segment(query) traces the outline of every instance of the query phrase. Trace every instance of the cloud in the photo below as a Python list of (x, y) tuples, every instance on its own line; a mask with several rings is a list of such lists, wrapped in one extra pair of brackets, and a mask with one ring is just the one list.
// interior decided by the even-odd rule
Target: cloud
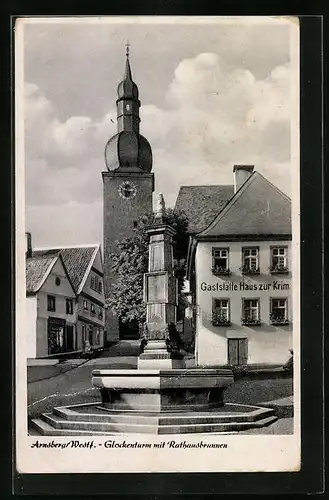
[[(207, 52), (181, 60), (176, 68), (163, 100), (163, 106), (148, 104), (141, 108), (141, 132), (150, 142), (153, 150), (156, 191), (163, 192), (168, 205), (173, 205), (181, 184), (209, 184), (232, 183), (232, 166), (237, 163), (254, 164), (256, 169), (289, 194), (289, 182), (281, 180), (290, 176), (290, 121), (292, 111), (290, 105), (290, 68), (288, 63), (273, 68), (265, 78), (259, 79), (247, 68), (228, 66), (218, 54)], [(93, 210), (93, 203), (102, 204), (101, 171), (105, 169), (104, 158), (104, 147), (109, 137), (116, 133), (116, 113), (114, 109), (97, 119), (87, 116), (71, 116), (64, 120), (59, 117), (54, 106), (37, 85), (28, 82), (25, 91), (25, 105), (27, 206), (47, 206), (48, 213), (53, 204), (53, 217), (57, 217), (58, 207), (66, 207), (69, 214), (69, 203), (74, 201)], [(70, 222), (84, 225), (93, 218), (84, 218)], [(31, 225), (36, 225), (38, 211), (32, 209), (33, 214)], [(48, 231), (44, 218), (40, 217), (40, 224)], [(74, 233), (74, 239), (86, 233), (78, 231)], [(80, 217), (83, 212), (74, 210), (74, 215)]]

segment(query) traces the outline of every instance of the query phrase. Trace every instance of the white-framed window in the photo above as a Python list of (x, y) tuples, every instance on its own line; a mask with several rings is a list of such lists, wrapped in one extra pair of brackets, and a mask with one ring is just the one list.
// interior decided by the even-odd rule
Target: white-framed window
[(55, 312), (56, 310), (56, 297), (51, 295), (48, 295), (47, 298), (47, 310), (51, 312)]
[(229, 249), (227, 248), (213, 248), (212, 251), (212, 268), (213, 274), (218, 275), (225, 274), (229, 274)]
[(89, 344), (92, 345), (93, 345), (93, 326), (91, 325), (89, 325), (88, 330), (88, 336)]
[(271, 323), (275, 325), (286, 324), (288, 323), (288, 303), (287, 298), (271, 298), (270, 301), (270, 319)]
[(288, 263), (287, 252), (288, 248), (285, 246), (274, 246), (276, 247), (271, 247), (271, 262), (270, 271), (273, 273), (284, 273), (288, 272)]
[(96, 309), (94, 304), (92, 302), (91, 304), (91, 309), (90, 307), (91, 314), (96, 314)]
[(230, 323), (230, 303), (229, 299), (224, 299), (220, 298), (222, 299), (213, 299), (212, 320), (214, 326), (229, 325)]
[(98, 316), (101, 320), (103, 317), (103, 310), (100, 306), (98, 309)]
[(98, 292), (101, 294), (103, 290), (103, 286), (102, 281), (100, 278), (98, 285)]
[(98, 345), (100, 344), (100, 330), (98, 327), (96, 330), (95, 340), (95, 344)]
[(88, 310), (88, 301), (87, 300), (83, 300), (83, 308), (84, 310)]
[(243, 299), (243, 300), (242, 323), (246, 325), (256, 325), (260, 324), (260, 302), (258, 298), (253, 298), (251, 299)]
[(259, 247), (246, 247), (242, 249), (242, 272), (246, 274), (252, 274), (256, 273), (257, 275), (259, 272)]
[(93, 275), (90, 277), (90, 288), (93, 289), (95, 288), (95, 279)]
[(67, 298), (66, 301), (66, 314), (71, 314), (69, 315), (73, 314), (73, 300), (69, 298)]

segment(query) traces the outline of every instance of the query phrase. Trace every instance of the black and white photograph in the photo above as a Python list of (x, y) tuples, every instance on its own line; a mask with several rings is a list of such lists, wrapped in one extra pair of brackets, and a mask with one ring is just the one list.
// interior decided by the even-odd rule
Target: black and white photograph
[(299, 98), (299, 19), (279, 17), (107, 17), (34, 17), (17, 19), (15, 28), (16, 212), (16, 449), (18, 470), (25, 473), (88, 472), (248, 472), (295, 471), (300, 469), (300, 371)]

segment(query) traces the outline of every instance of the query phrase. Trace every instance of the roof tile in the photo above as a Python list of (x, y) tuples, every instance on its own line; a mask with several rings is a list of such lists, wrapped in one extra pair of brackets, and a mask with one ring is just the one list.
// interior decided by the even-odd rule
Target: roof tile
[(97, 246), (89, 247), (77, 247), (54, 249), (38, 250), (32, 251), (32, 257), (27, 259), (26, 266), (26, 273), (27, 293), (35, 293), (44, 275), (52, 261), (55, 257), (61, 255), (65, 267), (75, 292), (77, 292), (87, 270), (93, 255)]
[(58, 257), (58, 252), (51, 251), (44, 255), (34, 255), (34, 252), (31, 258), (27, 258), (26, 263), (26, 293), (31, 294), (36, 293), (40, 287), (42, 281), (49, 268), (54, 261), (55, 258)]
[(232, 197), (234, 193), (234, 189), (233, 185), (210, 185), (206, 186), (182, 186), (178, 194), (175, 207), (175, 211), (183, 211), (187, 217), (189, 222), (188, 230), (190, 234), (199, 232), (206, 228)]

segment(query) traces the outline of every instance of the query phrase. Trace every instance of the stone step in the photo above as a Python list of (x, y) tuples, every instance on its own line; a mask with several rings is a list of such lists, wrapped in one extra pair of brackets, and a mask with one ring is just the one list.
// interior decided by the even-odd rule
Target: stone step
[(54, 428), (63, 430), (65, 435), (66, 431), (70, 430), (79, 432), (84, 431), (90, 435), (93, 435), (95, 431), (99, 433), (126, 433), (149, 434), (169, 434), (196, 433), (227, 432), (265, 426), (277, 420), (277, 416), (270, 416), (261, 419), (255, 422), (243, 422), (239, 421), (233, 422), (223, 422), (199, 423), (191, 418), (189, 423), (180, 424), (164, 425), (154, 423), (152, 424), (143, 424), (124, 422), (77, 421), (72, 421), (65, 419), (53, 414), (42, 414), (41, 419)]
[(108, 433), (100, 431), (92, 431), (94, 432), (72, 429), (67, 429), (55, 428), (44, 420), (40, 418), (36, 418), (31, 421), (33, 431), (33, 435), (54, 436), (54, 435), (63, 436), (88, 436), (93, 435), (97, 436), (112, 435), (112, 436), (117, 433)]
[(115, 411), (101, 407), (95, 408), (99, 410), (97, 413), (90, 413), (86, 408), (86, 412), (78, 412), (69, 408), (61, 407), (53, 409), (53, 414), (64, 419), (71, 421), (106, 422), (113, 423), (145, 424), (154, 425), (182, 425), (190, 423), (191, 420), (199, 424), (210, 423), (220, 423), (240, 421), (241, 422), (254, 422), (274, 414), (274, 409), (260, 409), (242, 414), (218, 412), (211, 412), (193, 413), (191, 412), (172, 414), (159, 413), (158, 415), (144, 414), (137, 412), (129, 412)]
[(155, 422), (153, 424), (136, 424), (96, 421), (74, 420), (76, 421), (67, 420), (53, 414), (42, 414), (41, 418), (54, 427), (62, 429), (72, 429), (90, 431), (119, 432), (140, 433), (156, 434), (157, 426)]

